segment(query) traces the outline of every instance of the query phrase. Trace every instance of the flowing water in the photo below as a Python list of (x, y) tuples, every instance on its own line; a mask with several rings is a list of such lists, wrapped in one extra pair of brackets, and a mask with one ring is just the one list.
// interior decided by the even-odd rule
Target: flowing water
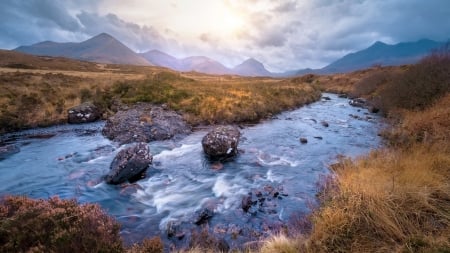
[[(187, 237), (179, 239), (167, 239), (166, 230), (168, 222), (177, 222), (183, 230), (196, 226), (192, 223), (198, 211), (208, 206), (215, 213), (209, 224), (210, 229), (224, 237), (233, 247), (250, 239), (249, 232), (270, 233), (271, 224), (282, 224), (295, 214), (308, 212), (317, 192), (317, 184), (321, 176), (329, 173), (326, 166), (336, 161), (339, 155), (354, 157), (366, 153), (380, 145), (378, 134), (381, 124), (378, 117), (362, 109), (349, 106), (348, 100), (332, 94), (324, 94), (332, 100), (322, 100), (295, 110), (285, 112), (256, 125), (241, 128), (240, 154), (232, 160), (220, 164), (209, 161), (203, 154), (201, 140), (208, 129), (198, 130), (187, 136), (173, 140), (152, 142), (149, 146), (154, 158), (146, 178), (134, 184), (115, 186), (105, 184), (101, 177), (108, 172), (110, 163), (121, 147), (103, 137), (100, 132), (104, 122), (82, 125), (67, 125), (21, 132), (3, 137), (20, 146), (20, 152), (0, 161), (0, 194), (18, 194), (38, 198), (46, 198), (55, 195), (65, 198), (76, 198), (80, 203), (91, 202), (98, 203), (122, 224), (122, 236), (129, 242), (137, 241), (146, 236), (161, 234), (166, 242), (180, 240), (174, 244), (185, 242)], [(253, 208), (248, 214), (241, 209), (242, 198), (250, 192), (265, 192), (267, 198), (264, 203), (264, 208)], [(300, 144), (299, 137), (307, 137), (308, 143)], [(323, 122), (327, 122), (329, 126), (324, 126)]]

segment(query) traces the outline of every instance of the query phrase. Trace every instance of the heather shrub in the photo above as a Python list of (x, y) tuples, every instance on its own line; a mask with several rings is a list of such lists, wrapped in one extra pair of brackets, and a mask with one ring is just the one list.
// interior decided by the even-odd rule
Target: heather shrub
[(380, 106), (386, 111), (398, 108), (405, 109), (424, 109), (430, 105), (450, 91), (450, 44), (447, 45), (424, 58), (417, 64), (413, 65), (406, 71), (392, 80), (380, 93)]
[(119, 226), (117, 222), (110, 217), (96, 204), (77, 204), (75, 200), (62, 200), (57, 197), (53, 197), (48, 200), (34, 200), (26, 197), (8, 196), (3, 198), (0, 205), (0, 252), (123, 252), (122, 242), (119, 233)]
[(140, 244), (136, 244), (131, 247), (127, 252), (130, 253), (163, 253), (164, 248), (163, 243), (160, 237), (152, 237), (154, 238), (144, 239)]

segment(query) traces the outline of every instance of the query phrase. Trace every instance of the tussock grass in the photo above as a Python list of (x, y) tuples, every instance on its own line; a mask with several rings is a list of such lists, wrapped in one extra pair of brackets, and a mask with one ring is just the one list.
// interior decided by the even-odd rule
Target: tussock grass
[(419, 144), (407, 150), (394, 150), (388, 149), (375, 151), (366, 157), (353, 161), (342, 161), (340, 165), (335, 168), (336, 177), (334, 190), (327, 193), (323, 207), (313, 215), (314, 227), (309, 240), (314, 251), (329, 252), (416, 252), (422, 248), (427, 249), (449, 249), (450, 226), (450, 158), (448, 150)]
[(130, 69), (126, 66), (116, 66), (119, 70), (92, 71), (56, 71), (52, 73), (47, 70), (33, 69), (22, 69), (15, 71), (8, 69), (0, 69), (1, 74), (0, 81), (0, 133), (19, 129), (63, 123), (67, 121), (67, 110), (83, 102), (90, 101), (99, 106), (105, 117), (112, 114), (120, 103), (148, 102), (158, 104), (166, 104), (173, 109), (183, 114), (188, 122), (194, 125), (201, 124), (255, 122), (265, 117), (312, 102), (320, 98), (320, 93), (309, 84), (295, 80), (286, 80), (267, 78), (249, 78), (233, 76), (212, 76), (193, 73), (179, 73), (161, 68), (147, 67), (135, 67)]
[(374, 72), (357, 72), (340, 76), (350, 79), (358, 75), (362, 78), (350, 86), (329, 78), (329, 86), (323, 90), (342, 91), (357, 96), (363, 96), (374, 99), (384, 110), (391, 119), (391, 127), (382, 134), (388, 142), (387, 146), (355, 160), (343, 159), (336, 165), (332, 166), (333, 174), (325, 181), (320, 196), (321, 206), (311, 215), (312, 231), (300, 240), (294, 236), (288, 240), (270, 239), (264, 243), (275, 252), (279, 244), (288, 248), (292, 245), (298, 245), (298, 252), (450, 252), (450, 89), (449, 55), (448, 47), (427, 57), (416, 65), (378, 69)]

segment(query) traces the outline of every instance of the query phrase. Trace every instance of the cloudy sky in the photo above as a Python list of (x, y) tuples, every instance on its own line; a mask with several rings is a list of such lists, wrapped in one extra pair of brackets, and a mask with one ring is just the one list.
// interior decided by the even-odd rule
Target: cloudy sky
[(248, 58), (252, 57), (264, 63), (270, 71), (282, 71), (309, 67), (314, 68), (322, 67), (348, 53), (363, 49), (378, 41), (392, 44), (405, 41), (414, 41), (425, 38), (441, 41), (450, 40), (450, 0), (235, 0), (41, 0), (0, 0), (0, 48), (11, 49), (21, 45), (28, 45), (47, 40), (59, 42), (79, 42), (103, 32), (109, 33), (137, 52), (158, 49), (180, 58), (195, 55), (205, 55), (221, 62), (230, 67), (238, 64)]

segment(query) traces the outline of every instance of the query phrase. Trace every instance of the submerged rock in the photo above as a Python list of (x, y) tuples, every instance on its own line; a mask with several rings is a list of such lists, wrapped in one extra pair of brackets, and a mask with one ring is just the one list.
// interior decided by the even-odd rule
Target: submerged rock
[(68, 112), (68, 123), (73, 124), (77, 124), (84, 123), (93, 122), (99, 119), (101, 115), (100, 111), (97, 106), (89, 102), (87, 102), (69, 109)]
[(209, 157), (216, 158), (224, 158), (231, 157), (235, 156), (238, 152), (238, 145), (240, 136), (240, 132), (236, 127), (232, 126), (219, 126), (214, 129), (204, 136), (202, 140), (202, 146), (204, 151)]
[(111, 184), (119, 184), (128, 181), (137, 181), (142, 174), (146, 171), (148, 167), (152, 162), (153, 157), (150, 153), (150, 149), (146, 143), (138, 143), (138, 144), (131, 146), (120, 151), (116, 156), (112, 162), (110, 166), (110, 171), (105, 179), (106, 183)]
[(12, 155), (20, 152), (20, 148), (16, 145), (12, 144), (7, 144), (9, 145), (0, 146), (0, 160), (2, 160)]
[(108, 119), (102, 131), (103, 135), (109, 139), (120, 143), (121, 144), (136, 142), (148, 142), (158, 140), (164, 140), (169, 139), (178, 134), (187, 134), (191, 132), (191, 128), (186, 124), (182, 118), (182, 116), (173, 111), (168, 110), (163, 107), (144, 103), (139, 103), (125, 110), (120, 110), (113, 116)]
[(306, 144), (308, 142), (307, 138), (302, 137), (298, 140), (303, 144)]
[(206, 223), (209, 219), (213, 217), (214, 214), (213, 211), (208, 208), (204, 208), (199, 212), (197, 213), (194, 222), (194, 224), (199, 225)]

